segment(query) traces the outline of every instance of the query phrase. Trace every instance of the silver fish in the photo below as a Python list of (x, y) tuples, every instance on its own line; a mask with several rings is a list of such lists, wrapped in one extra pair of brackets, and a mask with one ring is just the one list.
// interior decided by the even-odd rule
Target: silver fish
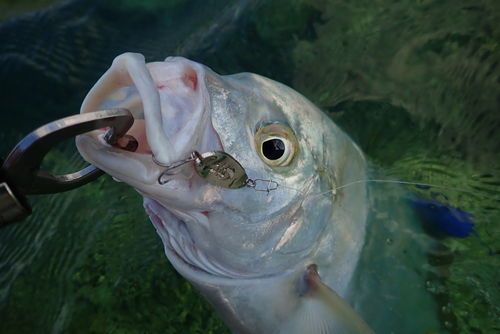
[[(83, 157), (118, 180), (129, 184), (144, 196), (144, 206), (164, 244), (166, 254), (173, 266), (207, 298), (230, 328), (237, 333), (372, 333), (368, 325), (376, 332), (399, 332), (420, 333), (426, 330), (440, 330), (436, 314), (437, 308), (425, 288), (426, 251), (433, 243), (411, 220), (401, 199), (403, 192), (393, 188), (383, 191), (364, 183), (338, 188), (373, 176), (365, 156), (353, 141), (307, 99), (289, 87), (255, 74), (244, 73), (221, 77), (205, 66), (180, 57), (169, 57), (163, 62), (145, 63), (143, 55), (128, 53), (117, 57), (110, 68), (89, 92), (81, 108), (82, 113), (111, 108), (127, 108), (134, 114), (135, 122), (128, 134), (138, 139), (138, 149), (133, 153), (108, 144), (101, 130), (78, 137), (77, 146)], [(186, 161), (193, 152), (225, 152), (241, 165), (251, 180), (262, 180), (275, 184), (273, 190), (260, 192), (250, 187), (229, 189), (207, 181), (197, 173), (193, 162), (176, 165), (165, 172), (165, 165)]]

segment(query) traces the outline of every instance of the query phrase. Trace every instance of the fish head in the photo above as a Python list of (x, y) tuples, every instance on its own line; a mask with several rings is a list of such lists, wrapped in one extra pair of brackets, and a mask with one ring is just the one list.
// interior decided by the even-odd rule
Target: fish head
[[(198, 287), (203, 284), (230, 285), (239, 279), (255, 279), (276, 276), (315, 263), (326, 272), (328, 266), (339, 269), (339, 278), (352, 272), (364, 236), (363, 193), (334, 190), (338, 185), (365, 178), (364, 156), (347, 136), (307, 99), (289, 87), (258, 75), (249, 73), (221, 76), (204, 66), (181, 57), (170, 57), (162, 62), (145, 63), (143, 55), (128, 53), (117, 57), (110, 68), (90, 91), (81, 108), (82, 113), (111, 108), (127, 108), (134, 114), (135, 122), (128, 134), (136, 138), (139, 145), (134, 153), (105, 143), (103, 129), (77, 137), (77, 147), (85, 159), (120, 181), (130, 184), (144, 197), (144, 206), (165, 246), (166, 255), (177, 270)], [(240, 163), (255, 186), (230, 189), (209, 182), (197, 173), (193, 162), (188, 162), (166, 173), (163, 184), (157, 182), (166, 165), (186, 160), (194, 152), (224, 151)]]

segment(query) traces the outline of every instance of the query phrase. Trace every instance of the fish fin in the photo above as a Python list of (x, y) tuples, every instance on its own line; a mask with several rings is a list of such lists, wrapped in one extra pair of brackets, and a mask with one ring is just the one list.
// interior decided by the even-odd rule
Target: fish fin
[(286, 326), (287, 328), (281, 333), (300, 333), (323, 334), (372, 334), (374, 333), (364, 321), (349, 304), (342, 299), (335, 291), (322, 282), (316, 270), (316, 266), (312, 265), (307, 268), (305, 274), (301, 277), (297, 283), (297, 291), (301, 299), (300, 305), (291, 322)]

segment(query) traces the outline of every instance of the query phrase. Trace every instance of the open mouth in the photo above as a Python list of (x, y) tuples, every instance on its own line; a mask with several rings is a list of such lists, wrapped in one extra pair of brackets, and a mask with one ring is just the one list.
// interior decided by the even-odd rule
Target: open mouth
[[(114, 108), (126, 108), (134, 115), (134, 124), (125, 137), (119, 139), (117, 147), (109, 148), (104, 139), (104, 129), (92, 132), (92, 137), (109, 151), (115, 150), (112, 159), (120, 160), (119, 156), (130, 158), (143, 163), (154, 164), (152, 156), (163, 165), (186, 159), (194, 150), (202, 152), (223, 149), (221, 142), (211, 123), (211, 101), (205, 84), (206, 68), (201, 65), (180, 57), (169, 57), (163, 62), (145, 63), (144, 57), (139, 54), (126, 53), (117, 57), (110, 68), (93, 87), (82, 104), (81, 113)], [(161, 167), (148, 167), (149, 174), (161, 173)], [(107, 171), (105, 166), (97, 162), (97, 166)], [(150, 183), (152, 179), (148, 178), (142, 180)], [(120, 162), (114, 164), (120, 170)], [(130, 152), (135, 143), (135, 152)], [(105, 161), (111, 160), (109, 154)]]
[[(82, 104), (81, 113), (107, 109), (122, 108), (128, 109), (134, 115), (134, 123), (125, 136), (119, 139), (116, 146), (109, 145), (104, 138), (106, 129), (97, 130), (77, 138), (77, 145), (81, 154), (86, 160), (105, 171), (116, 179), (126, 182), (141, 192), (145, 198), (144, 206), (164, 243), (167, 254), (172, 262), (213, 275), (229, 277), (241, 277), (238, 273), (216, 262), (196, 246), (186, 223), (210, 225), (206, 205), (192, 203), (194, 197), (203, 193), (203, 185), (207, 182), (186, 168), (174, 175), (172, 181), (165, 185), (158, 184), (158, 177), (165, 168), (158, 163), (169, 164), (183, 160), (190, 156), (193, 151), (205, 152), (223, 149), (220, 139), (212, 125), (211, 117), (212, 105), (205, 81), (207, 71), (204, 66), (179, 57), (175, 58), (168, 58), (164, 61), (146, 64), (143, 55), (127, 53), (117, 57), (110, 68), (93, 87)], [(137, 145), (134, 149), (129, 148), (132, 142)]]

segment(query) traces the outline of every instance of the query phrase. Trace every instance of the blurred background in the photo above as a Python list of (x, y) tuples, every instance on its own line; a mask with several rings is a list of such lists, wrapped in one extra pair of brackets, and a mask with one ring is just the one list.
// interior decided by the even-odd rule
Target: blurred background
[[(56, 119), (78, 113), (81, 102), (96, 80), (108, 69), (114, 57), (126, 51), (143, 53), (148, 61), (160, 61), (170, 55), (180, 55), (199, 62), (224, 75), (246, 71), (257, 73), (294, 87), (324, 111), (360, 145), (374, 164), (383, 168), (386, 175), (408, 181), (437, 184), (483, 194), (489, 197), (448, 189), (439, 189), (440, 200), (473, 214), (479, 238), (444, 238), (442, 256), (429, 258), (427, 290), (438, 301), (442, 333), (500, 333), (500, 201), (491, 198), (500, 196), (500, 2), (489, 0), (168, 0), (160, 1), (116, 0), (0, 0), (0, 155), (4, 160), (19, 140), (38, 127)], [(28, 220), (0, 230), (0, 333), (230, 333), (202, 296), (173, 269), (164, 255), (163, 246), (142, 207), (142, 197), (129, 187), (105, 176), (79, 189), (63, 194), (30, 197), (34, 212)], [(56, 147), (44, 161), (44, 170), (65, 174), (85, 166), (72, 141)], [(412, 187), (412, 191), (430, 199), (430, 190)], [(484, 243), (493, 250), (490, 256)]]

